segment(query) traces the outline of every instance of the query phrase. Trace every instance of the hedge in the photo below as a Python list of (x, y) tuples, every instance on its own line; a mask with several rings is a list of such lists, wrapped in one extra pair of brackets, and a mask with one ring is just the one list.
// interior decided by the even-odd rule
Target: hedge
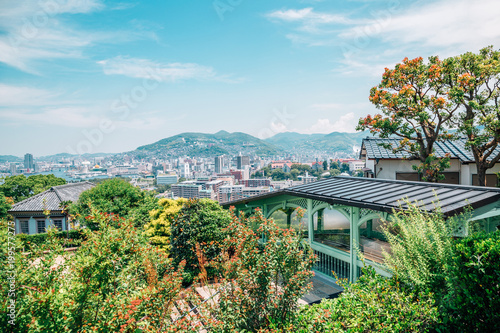
[[(60, 231), (55, 234), (60, 239), (64, 240), (64, 247), (70, 247), (79, 246), (84, 237), (83, 233), (79, 230), (71, 230), (67, 231)], [(47, 233), (41, 233), (37, 234), (19, 234), (15, 236), (21, 243), (24, 248), (28, 248), (30, 244), (31, 245), (35, 244), (40, 245), (46, 242), (48, 235)]]

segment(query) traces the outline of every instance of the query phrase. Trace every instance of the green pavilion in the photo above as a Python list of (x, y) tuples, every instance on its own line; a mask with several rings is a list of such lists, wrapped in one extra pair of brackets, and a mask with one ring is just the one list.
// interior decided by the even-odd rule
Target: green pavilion
[[(325, 277), (334, 278), (333, 271), (340, 278), (347, 278), (353, 282), (359, 277), (363, 263), (359, 260), (358, 249), (362, 252), (366, 263), (375, 267), (379, 274), (388, 275), (377, 263), (381, 263), (383, 259), (382, 251), (390, 249), (381, 230), (381, 224), (390, 220), (394, 211), (407, 209), (406, 201), (416, 205), (425, 212), (432, 212), (438, 207), (447, 218), (468, 210), (467, 218), (460, 221), (455, 231), (455, 236), (462, 237), (468, 234), (471, 220), (476, 227), (489, 232), (500, 228), (500, 188), (495, 188), (366, 178), (348, 177), (334, 177), (315, 182), (288, 188), (252, 197), (230, 201), (223, 204), (226, 209), (234, 205), (236, 212), (243, 212), (248, 216), (257, 208), (261, 209), (266, 218), (274, 218), (281, 226), (301, 229), (318, 258), (314, 270)], [(305, 209), (305, 215), (300, 221), (294, 216), (298, 207)]]

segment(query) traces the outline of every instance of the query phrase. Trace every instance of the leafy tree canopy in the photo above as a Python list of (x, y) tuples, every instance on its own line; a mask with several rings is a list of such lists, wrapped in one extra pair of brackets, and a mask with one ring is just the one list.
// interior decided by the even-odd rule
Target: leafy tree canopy
[[(132, 218), (136, 226), (141, 226), (150, 221), (149, 211), (157, 208), (157, 199), (151, 194), (144, 192), (122, 179), (115, 178), (107, 180), (84, 192), (80, 195), (79, 200), (70, 207), (70, 211), (74, 216), (81, 221), (87, 221), (83, 218), (90, 215), (91, 211), (90, 207), (92, 206), (96, 209), (103, 212), (117, 215), (124, 218)], [(89, 227), (94, 228), (97, 226), (84, 222)]]
[[(176, 265), (186, 259), (185, 283), (190, 283), (195, 276), (200, 272), (198, 259), (196, 251), (197, 244), (208, 260), (213, 260), (216, 256), (220, 254), (220, 244), (226, 236), (225, 228), (230, 224), (231, 220), (230, 213), (222, 208), (217, 202), (207, 199), (191, 199), (184, 204), (171, 224), (171, 255)], [(209, 277), (216, 273), (209, 270)]]
[(160, 247), (166, 251), (170, 251), (170, 245), (171, 225), (182, 207), (187, 201), (187, 199), (181, 198), (176, 200), (164, 198), (158, 201), (158, 208), (151, 210), (150, 213), (151, 221), (144, 226), (145, 230), (145, 234), (149, 239), (150, 243)]
[(434, 142), (452, 138), (443, 127), (449, 124), (458, 108), (457, 104), (448, 100), (446, 83), (448, 78), (442, 62), (436, 57), (430, 57), (428, 64), (421, 57), (411, 60), (406, 58), (393, 69), (386, 68), (379, 85), (371, 89), (370, 100), (382, 113), (360, 119), (356, 130), (368, 130), (382, 138), (386, 138), (394, 136), (401, 139), (397, 147), (385, 146), (395, 152), (407, 152), (411, 158), (420, 160), (421, 166), (414, 168), (423, 173), (423, 180), (435, 182), (444, 177), (439, 173), (449, 166), (449, 159), (437, 159), (435, 155)]
[(4, 196), (12, 198), (14, 202), (18, 202), (49, 189), (51, 187), (66, 184), (66, 181), (51, 174), (46, 175), (33, 175), (26, 177), (23, 175), (19, 175), (6, 177), (4, 183), (0, 186), (0, 190), (4, 195)]
[(0, 219), (8, 218), (9, 216), (7, 212), (10, 210), (12, 202), (12, 199), (8, 198), (6, 198), (0, 191)]
[(444, 61), (445, 68), (449, 76), (449, 99), (462, 107), (454, 124), (461, 135), (467, 137), (466, 146), (471, 149), (476, 163), (479, 185), (486, 186), (486, 170), (493, 167), (500, 159), (500, 153), (495, 153), (500, 141), (500, 51), (494, 50), (491, 46), (481, 49), (478, 54), (469, 52), (459, 56), (449, 58)]

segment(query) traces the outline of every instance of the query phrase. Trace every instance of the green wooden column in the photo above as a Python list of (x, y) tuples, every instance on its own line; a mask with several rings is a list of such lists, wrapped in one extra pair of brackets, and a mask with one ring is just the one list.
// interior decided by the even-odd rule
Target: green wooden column
[(307, 199), (307, 206), (308, 226), (308, 238), (309, 244), (311, 244), (313, 239), (314, 224), (313, 213), (312, 214), (313, 208), (313, 203), (312, 199)]
[(289, 229), (291, 226), (291, 216), (294, 210), (292, 209), (288, 209), (284, 212), (286, 213), (286, 218), (287, 228)]
[(357, 249), (359, 246), (359, 229), (358, 225), (359, 217), (359, 207), (350, 207), (350, 276), (349, 278), (351, 282), (355, 282), (359, 276), (358, 277), (357, 261), (358, 263), (357, 253)]
[(324, 209), (319, 209), (317, 213), (317, 228), (318, 232), (323, 232), (324, 228), (324, 210), (326, 209), (322, 208)]

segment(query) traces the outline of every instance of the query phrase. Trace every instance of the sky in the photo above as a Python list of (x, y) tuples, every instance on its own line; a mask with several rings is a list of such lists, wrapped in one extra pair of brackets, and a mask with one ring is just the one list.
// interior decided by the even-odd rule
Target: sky
[(385, 67), (393, 67), (404, 58), (438, 56), (443, 59), (490, 45), (500, 49), (500, 0), (379, 1), (375, 0), (185, 0), (113, 1), (91, 0), (39, 0), (5, 1), (0, 2), (0, 154), (21, 156), (28, 152), (40, 156), (62, 153), (114, 153), (127, 151), (182, 132), (244, 132), (263, 139), (284, 131), (307, 133), (354, 132), (358, 118), (378, 112), (368, 100), (370, 88), (379, 84)]

